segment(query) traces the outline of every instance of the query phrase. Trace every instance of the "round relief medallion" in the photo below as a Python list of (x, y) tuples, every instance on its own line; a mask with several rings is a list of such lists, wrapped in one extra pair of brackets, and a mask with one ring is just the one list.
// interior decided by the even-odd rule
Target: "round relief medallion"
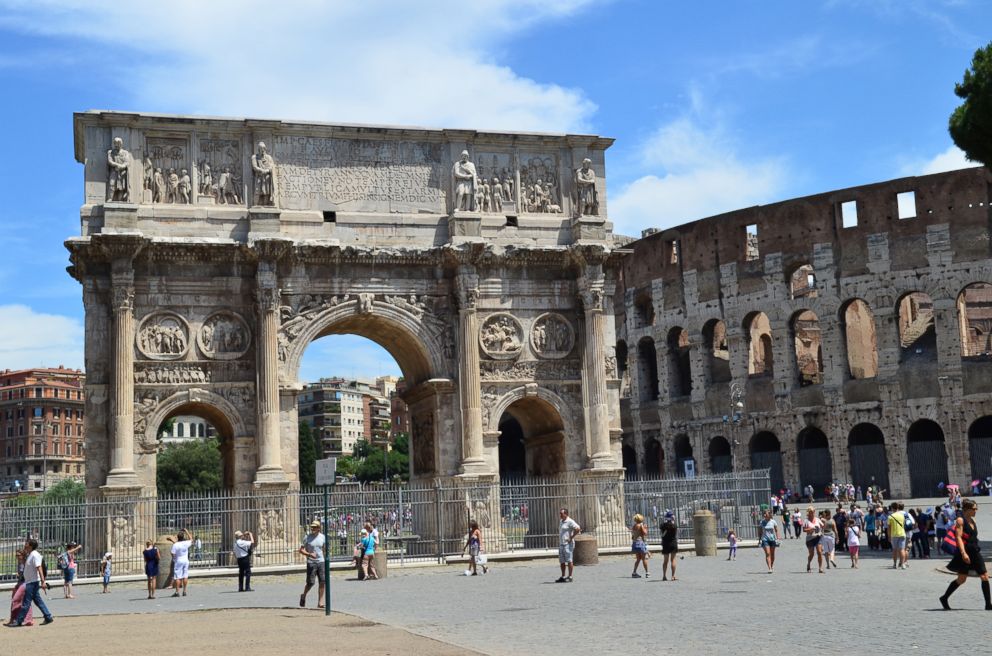
[(496, 359), (514, 359), (522, 352), (523, 338), (523, 330), (520, 324), (513, 316), (503, 313), (491, 315), (484, 321), (480, 329), (480, 345), (483, 351), (490, 357)]
[(197, 341), (200, 351), (209, 358), (222, 360), (235, 359), (245, 355), (250, 345), (250, 332), (247, 322), (235, 312), (223, 310), (210, 315), (204, 322), (197, 334)]
[(550, 359), (559, 359), (568, 356), (575, 344), (575, 334), (570, 322), (561, 315), (554, 313), (548, 313), (538, 317), (534, 322), (530, 332), (530, 341), (532, 349), (537, 356)]
[(172, 312), (158, 312), (145, 316), (141, 321), (136, 332), (136, 344), (139, 352), (147, 358), (154, 360), (175, 360), (184, 357), (189, 349), (189, 327), (185, 320), (177, 314)]

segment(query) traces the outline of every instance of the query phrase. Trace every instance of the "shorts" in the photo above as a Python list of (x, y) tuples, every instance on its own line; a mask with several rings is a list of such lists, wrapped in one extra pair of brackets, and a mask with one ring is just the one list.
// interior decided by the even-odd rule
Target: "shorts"
[(860, 545), (856, 545), (848, 544), (848, 550), (852, 557), (853, 558), (857, 557), (860, 549)]
[(906, 546), (906, 537), (905, 536), (901, 537), (895, 537), (891, 538), (891, 543), (893, 551), (904, 550)]
[(74, 581), (76, 573), (76, 568), (67, 568), (63, 570), (63, 579), (65, 583), (71, 583)]
[(105, 586), (109, 585), (110, 581), (110, 575), (108, 574), (104, 574), (103, 577), (103, 585)]
[(478, 556), (480, 552), (480, 545), (476, 544), (469, 545), (469, 555), (474, 558)]
[(569, 542), (559, 545), (559, 562), (562, 564), (573, 563), (574, 542)]
[[(760, 543), (761, 548), (769, 547), (774, 548), (778, 546), (778, 542), (773, 538), (762, 537)], [(734, 545), (731, 549), (736, 549), (736, 545)]]
[(179, 580), (188, 578), (189, 566), (188, 560), (181, 561), (174, 561), (173, 565), (174, 569), (174, 579), (179, 579)]
[(836, 544), (834, 536), (832, 535), (825, 535), (821, 537), (821, 544), (823, 548), (823, 553), (834, 553)]
[(678, 552), (678, 543), (663, 543), (661, 551), (663, 555), (668, 555), (673, 554)]
[(816, 547), (820, 542), (822, 536), (814, 536), (816, 537), (806, 539), (806, 547), (811, 549)]
[(642, 540), (636, 540), (632, 543), (631, 552), (634, 553), (640, 553), (642, 554), (647, 553), (648, 549), (646, 542)]
[(306, 586), (312, 586), (316, 579), (322, 586), (325, 582), (324, 561), (314, 562), (315, 563), (308, 562), (306, 566)]

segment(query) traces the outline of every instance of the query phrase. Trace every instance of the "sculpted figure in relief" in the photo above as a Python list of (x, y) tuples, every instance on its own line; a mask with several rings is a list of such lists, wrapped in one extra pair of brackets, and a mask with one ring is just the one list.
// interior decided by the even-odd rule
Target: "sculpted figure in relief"
[(221, 354), (241, 354), (248, 348), (248, 336), (245, 328), (240, 321), (229, 315), (216, 315), (205, 321), (200, 334), (203, 349), (208, 355)]
[(475, 165), (469, 161), (469, 154), (467, 150), (463, 150), (459, 161), (454, 164), (452, 172), (454, 183), (454, 210), (473, 211), (477, 209), (476, 202), (477, 175)]
[(213, 194), (213, 182), (211, 168), (209, 164), (204, 161), (200, 169), (199, 184), (200, 188), (199, 191), (200, 195), (206, 195), (208, 196)]
[(164, 203), (167, 195), (167, 189), (165, 177), (161, 168), (156, 168), (154, 171), (153, 185), (152, 190), (152, 202), (157, 203)]
[(220, 204), (226, 204), (229, 202), (235, 204), (240, 204), (242, 203), (235, 181), (235, 177), (231, 172), (229, 167), (225, 167), (220, 175), (217, 186), (217, 199)]
[(551, 314), (540, 317), (535, 323), (531, 332), (531, 341), (535, 351), (542, 355), (563, 357), (571, 351), (574, 344), (574, 334), (568, 322), (558, 315)]
[(481, 330), (481, 339), (484, 350), (491, 355), (497, 354), (508, 355), (518, 354), (521, 350), (522, 332), (519, 326), (511, 317), (504, 315), (498, 315), (488, 318)]
[(264, 206), (274, 206), (274, 183), (273, 179), (274, 167), (274, 159), (267, 152), (265, 142), (259, 142), (256, 153), (251, 156), (251, 164), (254, 174), (254, 180), (255, 200), (256, 204)]
[(143, 353), (151, 355), (178, 356), (185, 352), (187, 347), (187, 337), (185, 329), (174, 317), (163, 317), (156, 321), (150, 322), (142, 328), (138, 335), (140, 349)]
[(596, 189), (595, 190), (596, 176), (595, 172), (591, 167), (591, 160), (587, 158), (582, 161), (582, 167), (576, 170), (576, 182), (578, 193), (578, 206), (579, 214), (590, 216), (598, 215), (598, 203)]
[(192, 186), (191, 177), (186, 169), (182, 169), (178, 185), (178, 197), (177, 202), (188, 204), (191, 202), (191, 188)]
[(154, 176), (154, 166), (150, 157), (146, 155), (145, 156), (142, 163), (143, 167), (143, 190), (151, 192), (153, 190)]
[(179, 187), (180, 181), (179, 176), (175, 170), (175, 169), (170, 168), (168, 177), (167, 196), (166, 202), (172, 204), (180, 202), (179, 200), (180, 196)]
[(493, 178), (491, 188), (491, 211), (497, 213), (502, 211), (503, 201), (503, 188), (498, 178)]
[(107, 186), (107, 201), (130, 202), (130, 191), (128, 173), (132, 158), (131, 154), (123, 146), (123, 140), (119, 137), (115, 137), (112, 142), (112, 148), (107, 151), (107, 155), (109, 174)]

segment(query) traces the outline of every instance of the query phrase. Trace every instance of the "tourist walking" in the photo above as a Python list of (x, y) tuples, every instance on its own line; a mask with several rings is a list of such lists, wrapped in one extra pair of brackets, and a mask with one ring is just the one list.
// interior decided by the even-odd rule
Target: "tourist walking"
[(112, 552), (106, 552), (100, 563), (100, 568), (102, 579), (103, 588), (102, 592), (105, 594), (109, 593), (109, 587), (112, 570)]
[(45, 578), (42, 555), (38, 551), (38, 541), (30, 537), (24, 544), (24, 553), (26, 553), (24, 569), (24, 593), (19, 613), (13, 622), (9, 622), (7, 626), (15, 628), (23, 626), (31, 609), (32, 603), (36, 605), (44, 617), (43, 626), (52, 623), (54, 619), (43, 599), (41, 593), (41, 589), (49, 590), (49, 586)]
[(155, 593), (157, 586), (157, 577), (159, 573), (160, 555), (159, 551), (151, 540), (146, 540), (145, 547), (143, 552), (144, 566), (147, 587), (148, 599), (155, 599)]
[(736, 560), (738, 541), (737, 535), (733, 529), (730, 529), (727, 534), (728, 550), (729, 551), (727, 560)]
[(299, 599), (299, 607), (305, 607), (307, 594), (314, 585), (314, 581), (318, 582), (318, 608), (324, 608), (325, 575), (324, 568), (324, 553), (325, 541), (324, 536), (321, 532), (321, 524), (317, 520), (310, 523), (310, 532), (297, 552), (306, 557), (306, 581), (304, 590)]
[(805, 541), (808, 552), (807, 567), (807, 573), (811, 572), (811, 565), (814, 554), (816, 555), (820, 574), (824, 572), (823, 565), (823, 555), (822, 546), (820, 543), (823, 532), (823, 526), (821, 520), (816, 516), (816, 512), (813, 506), (809, 506), (807, 510), (807, 517), (803, 523), (803, 531), (805, 534)]
[(174, 593), (171, 597), (179, 597), (182, 589), (182, 596), (187, 596), (188, 580), (190, 563), (189, 558), (189, 552), (194, 542), (194, 535), (187, 529), (185, 528), (177, 534), (177, 538), (170, 550), (172, 555), (174, 580), (173, 584), (174, 588)]
[(572, 578), (574, 567), (573, 559), (574, 551), (574, 542), (575, 538), (581, 531), (580, 525), (570, 518), (567, 508), (561, 508), (559, 512), (560, 519), (559, 530), (559, 562), (561, 571), (561, 575), (556, 581), (556, 583), (572, 582)]
[(868, 545), (870, 550), (876, 550), (878, 547), (878, 539), (876, 531), (877, 514), (877, 510), (873, 507), (869, 505), (864, 522)]
[(891, 544), (893, 569), (906, 569), (906, 539), (905, 516), (899, 509), (899, 504), (893, 502), (890, 506), (890, 511), (887, 523), (889, 540)]
[[(13, 625), (16, 621), (22, 607), (24, 597), (26, 592), (24, 571), (27, 554), (23, 549), (18, 549), (15, 554), (17, 563), (17, 579), (12, 594), (10, 606), (10, 611), (7, 625)], [(33, 608), (29, 606), (28, 612), (21, 624), (28, 626), (33, 625)]]
[(835, 545), (837, 550), (842, 551), (846, 550), (846, 537), (845, 532), (847, 524), (848, 515), (843, 506), (839, 505), (833, 517), (834, 527), (835, 527), (837, 536)]
[(631, 550), (635, 557), (632, 578), (641, 578), (637, 572), (639, 565), (643, 564), (644, 574), (644, 578), (649, 578), (647, 537), (648, 531), (642, 514), (635, 514), (633, 518), (633, 525), (631, 529), (632, 546)]
[(57, 556), (57, 562), (63, 574), (64, 599), (74, 599), (73, 590), (73, 584), (77, 571), (77, 564), (76, 555), (82, 548), (82, 544), (77, 544), (71, 541), (65, 545), (65, 550)]
[[(478, 572), (478, 566), (482, 548), (482, 537), (481, 530), (476, 520), (469, 521), (469, 530), (465, 545), (463, 546), (462, 555), (464, 556), (466, 550), (468, 550), (470, 561), (469, 569), (474, 577)], [(484, 564), (482, 564), (484, 574), (488, 572), (488, 567)]]
[(776, 548), (779, 546), (779, 534), (778, 525), (770, 511), (765, 511), (763, 520), (760, 525), (760, 545), (765, 554), (765, 559), (769, 575), (773, 572)]
[(835, 559), (836, 545), (840, 535), (837, 525), (831, 515), (829, 510), (823, 510), (820, 516), (822, 527), (821, 545), (824, 559), (828, 570), (832, 565), (836, 570), (837, 566)]
[(792, 522), (794, 534), (794, 539), (799, 539), (802, 534), (802, 519), (801, 514), (798, 508), (793, 511), (792, 516)]
[(854, 517), (848, 519), (846, 534), (846, 540), (848, 551), (851, 556), (851, 568), (858, 568), (859, 564), (859, 556), (861, 527)]
[(252, 554), (255, 543), (254, 535), (249, 531), (248, 532), (236, 531), (233, 551), (238, 565), (238, 592), (252, 591), (251, 584), (251, 578)]
[(668, 580), (667, 575), (670, 568), (672, 582), (678, 580), (676, 574), (676, 564), (678, 553), (678, 537), (674, 514), (671, 510), (665, 512), (664, 522), (661, 528), (661, 536), (663, 560), (663, 581)]
[(992, 610), (992, 594), (990, 594), (990, 584), (985, 562), (980, 550), (977, 527), (974, 517), (977, 511), (977, 503), (971, 499), (965, 499), (962, 503), (962, 516), (958, 517), (950, 531), (954, 531), (957, 552), (948, 564), (947, 569), (957, 573), (957, 578), (950, 583), (944, 594), (939, 599), (942, 606), (945, 610), (950, 610), (948, 599), (967, 579), (970, 571), (981, 577), (981, 587), (985, 602), (985, 610)]

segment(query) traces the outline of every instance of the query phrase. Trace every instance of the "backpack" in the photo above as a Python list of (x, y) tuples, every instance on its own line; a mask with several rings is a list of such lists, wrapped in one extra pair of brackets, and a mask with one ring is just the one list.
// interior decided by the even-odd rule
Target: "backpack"
[(908, 512), (903, 511), (904, 519), (904, 529), (907, 533), (912, 530), (916, 527), (916, 522)]
[(63, 551), (58, 554), (57, 559), (57, 570), (64, 570), (68, 568), (69, 564), (69, 560), (67, 552)]

